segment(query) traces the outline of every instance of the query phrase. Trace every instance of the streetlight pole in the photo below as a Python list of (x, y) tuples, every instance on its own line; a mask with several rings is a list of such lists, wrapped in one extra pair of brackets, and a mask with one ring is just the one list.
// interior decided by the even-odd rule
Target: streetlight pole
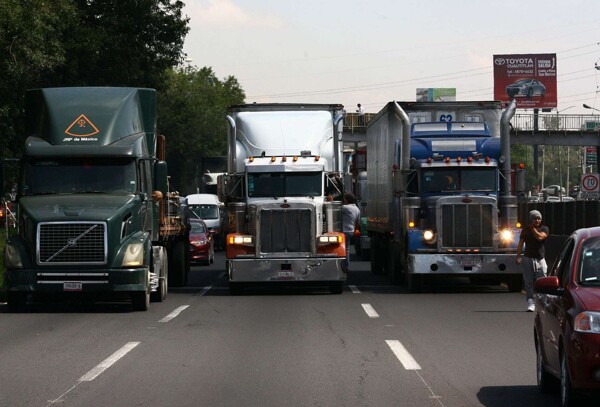
[[(561, 149), (559, 149), (559, 181), (560, 179), (559, 185), (560, 189), (559, 190), (559, 196), (561, 202), (563, 198), (562, 189), (562, 168)], [(567, 146), (567, 160), (566, 189), (565, 193), (568, 193), (569, 187), (569, 146)], [(571, 108), (576, 107), (573, 105), (559, 111), (558, 108), (556, 112), (557, 120), (557, 130), (560, 130), (561, 126), (560, 125), (560, 120), (559, 113), (563, 112)]]

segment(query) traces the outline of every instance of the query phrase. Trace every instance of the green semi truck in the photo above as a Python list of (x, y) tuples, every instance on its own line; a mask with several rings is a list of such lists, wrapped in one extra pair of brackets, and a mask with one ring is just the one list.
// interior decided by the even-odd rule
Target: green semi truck
[(165, 139), (156, 131), (156, 91), (152, 89), (101, 87), (39, 88), (26, 93), (26, 140), (24, 153), (21, 159), (16, 201), (17, 229), (6, 242), (4, 286), (9, 309), (14, 312), (25, 306), (31, 294), (42, 297), (54, 293), (74, 293), (86, 297), (118, 297), (130, 299), (135, 310), (146, 311), (151, 300), (161, 301), (166, 298), (168, 285), (185, 285), (189, 268), (188, 223), (179, 206), (178, 194), (170, 191), (165, 158)]

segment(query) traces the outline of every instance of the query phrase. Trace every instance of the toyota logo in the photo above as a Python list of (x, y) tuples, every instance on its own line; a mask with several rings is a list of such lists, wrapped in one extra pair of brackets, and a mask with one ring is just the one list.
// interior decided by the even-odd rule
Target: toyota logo
[(505, 60), (504, 58), (498, 58), (495, 60), (495, 64), (498, 65), (504, 65), (506, 61)]

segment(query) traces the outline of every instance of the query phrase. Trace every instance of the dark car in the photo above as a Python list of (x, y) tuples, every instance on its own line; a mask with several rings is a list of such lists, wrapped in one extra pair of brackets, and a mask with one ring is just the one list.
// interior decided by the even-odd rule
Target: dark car
[(189, 239), (190, 243), (190, 261), (207, 265), (214, 263), (214, 241), (212, 233), (208, 229), (205, 222), (203, 220), (195, 218), (189, 219), (190, 227)]
[(539, 96), (544, 97), (546, 92), (546, 87), (539, 81), (535, 79), (521, 79), (512, 84), (508, 85), (506, 88), (506, 92), (509, 97), (526, 97), (530, 98), (534, 96)]
[(534, 285), (535, 315), (534, 336), (537, 359), (537, 380), (539, 391), (546, 392), (560, 388), (561, 406), (573, 406), (580, 393), (588, 393), (600, 389), (600, 226), (576, 231), (568, 238), (547, 277), (539, 278)]

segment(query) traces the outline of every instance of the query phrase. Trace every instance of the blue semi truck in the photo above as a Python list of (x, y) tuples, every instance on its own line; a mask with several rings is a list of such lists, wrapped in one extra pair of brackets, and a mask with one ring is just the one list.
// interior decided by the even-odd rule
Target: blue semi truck
[(514, 112), (514, 104), (503, 111), (501, 102), (390, 102), (369, 122), (367, 130), (368, 216), (367, 227), (371, 240), (371, 266), (374, 273), (386, 273), (394, 283), (407, 283), (410, 291), (419, 291), (426, 279), (442, 275), (468, 276), (473, 280), (489, 283), (505, 282), (510, 291), (521, 291), (522, 275), (514, 260), (520, 227), (517, 218), (517, 201), (510, 183), (510, 143), (509, 122)]

